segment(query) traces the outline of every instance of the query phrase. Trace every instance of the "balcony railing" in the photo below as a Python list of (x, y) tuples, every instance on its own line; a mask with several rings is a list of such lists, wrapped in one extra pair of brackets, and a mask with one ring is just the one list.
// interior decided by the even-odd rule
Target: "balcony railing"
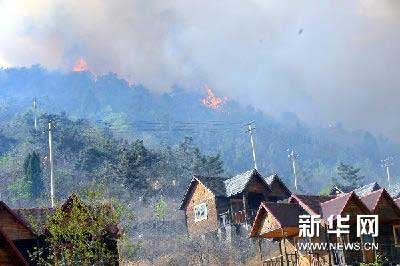
[(245, 224), (252, 225), (253, 222), (255, 218), (257, 211), (258, 210), (251, 209), (247, 210), (242, 210), (233, 212), (229, 211), (226, 212), (219, 215), (220, 219), (220, 225), (223, 226), (235, 224)]

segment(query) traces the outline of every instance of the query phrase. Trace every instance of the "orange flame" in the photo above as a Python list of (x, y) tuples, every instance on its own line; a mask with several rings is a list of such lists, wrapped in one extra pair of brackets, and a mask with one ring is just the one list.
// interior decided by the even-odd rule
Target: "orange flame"
[(75, 64), (72, 70), (75, 72), (79, 72), (88, 71), (88, 65), (86, 61), (81, 57), (75, 62)]
[(208, 85), (205, 85), (204, 88), (206, 90), (207, 96), (201, 100), (202, 103), (208, 107), (214, 109), (216, 109), (220, 107), (225, 103), (227, 99), (226, 97), (222, 98), (217, 97), (212, 90)]

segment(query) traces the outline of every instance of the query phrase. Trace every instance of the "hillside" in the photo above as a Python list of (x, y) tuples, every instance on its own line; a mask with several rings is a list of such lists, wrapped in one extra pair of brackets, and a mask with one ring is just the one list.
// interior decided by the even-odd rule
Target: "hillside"
[[(167, 92), (157, 93), (138, 84), (131, 84), (111, 73), (103, 76), (95, 76), (89, 72), (69, 72), (49, 71), (38, 65), (27, 68), (0, 69), (0, 125), (2, 129), (0, 151), (3, 156), (18, 145), (20, 132), (16, 133), (11, 130), (30, 130), (17, 127), (16, 121), (25, 115), (32, 120), (32, 98), (37, 97), (38, 115), (63, 113), (72, 120), (85, 119), (101, 130), (107, 130), (117, 138), (129, 140), (142, 139), (147, 147), (154, 149), (177, 145), (186, 137), (192, 137), (195, 145), (206, 154), (220, 154), (224, 163), (225, 175), (229, 175), (252, 168), (252, 161), (250, 143), (244, 124), (250, 121), (255, 121), (255, 134), (258, 165), (262, 173), (278, 172), (287, 183), (292, 184), (291, 166), (287, 158), (287, 149), (295, 149), (299, 154), (299, 176), (301, 189), (305, 192), (318, 192), (330, 182), (330, 178), (335, 175), (336, 164), (341, 161), (361, 167), (362, 173), (367, 176), (366, 182), (373, 179), (384, 183), (382, 177), (384, 173), (379, 162), (384, 157), (397, 154), (400, 149), (399, 145), (381, 136), (376, 136), (366, 131), (350, 131), (340, 125), (321, 127), (305, 124), (294, 113), (284, 113), (277, 117), (273, 117), (249, 106), (242, 106), (238, 102), (213, 95), (212, 91), (177, 88), (169, 88)], [(391, 170), (395, 176), (398, 172), (398, 165)], [(274, 99), (265, 99), (267, 105)]]

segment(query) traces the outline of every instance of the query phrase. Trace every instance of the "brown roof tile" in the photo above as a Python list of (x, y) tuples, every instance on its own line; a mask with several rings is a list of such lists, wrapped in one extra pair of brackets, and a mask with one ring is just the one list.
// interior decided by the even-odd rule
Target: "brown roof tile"
[(381, 197), (384, 190), (382, 189), (375, 191), (368, 194), (362, 197), (361, 198), (362, 202), (367, 206), (370, 211), (374, 211), (376, 207), (378, 202)]
[(277, 221), (281, 226), (282, 227), (287, 227), (298, 226), (299, 219), (299, 215), (305, 214), (305, 211), (297, 204), (293, 203), (289, 203), (279, 202), (281, 203), (273, 202), (263, 202), (262, 205), (266, 210), (274, 216)]
[(365, 213), (370, 213), (369, 209), (368, 208), (360, 199), (356, 194), (354, 191), (353, 192), (341, 195), (332, 200), (321, 203), (322, 214), (322, 218), (326, 220), (329, 216), (334, 215), (336, 218), (336, 215), (341, 215), (343, 212), (348, 203), (353, 200), (354, 201), (362, 208)]
[(292, 196), (289, 200), (289, 202), (298, 202), (303, 209), (304, 209), (311, 214), (322, 214), (321, 205), (321, 203), (334, 199), (337, 196), (330, 195), (326, 196), (318, 195), (299, 195), (295, 194), (297, 195), (292, 195)]
[(252, 228), (250, 232), (250, 237), (255, 237), (262, 225), (263, 218), (265, 217), (266, 213), (270, 213), (276, 220), (279, 224), (281, 228), (290, 227), (297, 227), (299, 220), (299, 215), (306, 214), (306, 212), (297, 203), (271, 202), (262, 202), (259, 208), (254, 222)]

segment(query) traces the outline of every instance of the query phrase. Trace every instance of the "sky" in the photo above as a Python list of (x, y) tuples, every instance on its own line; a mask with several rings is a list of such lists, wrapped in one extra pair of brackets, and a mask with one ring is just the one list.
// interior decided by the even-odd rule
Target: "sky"
[(326, 125), (341, 122), (348, 127), (355, 129), (366, 129), (400, 140), (400, 124), (398, 118), (400, 111), (400, 29), (400, 2), (396, 0), (297, 0), (293, 1), (271, 0), (162, 0), (113, 0), (60, 1), (44, 0), (0, 0), (0, 67), (27, 66), (39, 63), (50, 69), (70, 71), (77, 60), (83, 57), (92, 72), (98, 74), (114, 72), (134, 83), (141, 83), (156, 91), (168, 90), (174, 85), (201, 90), (205, 84), (214, 89), (218, 95), (237, 100), (244, 104), (251, 104), (269, 113), (276, 114), (287, 111), (293, 111), (306, 121)]

